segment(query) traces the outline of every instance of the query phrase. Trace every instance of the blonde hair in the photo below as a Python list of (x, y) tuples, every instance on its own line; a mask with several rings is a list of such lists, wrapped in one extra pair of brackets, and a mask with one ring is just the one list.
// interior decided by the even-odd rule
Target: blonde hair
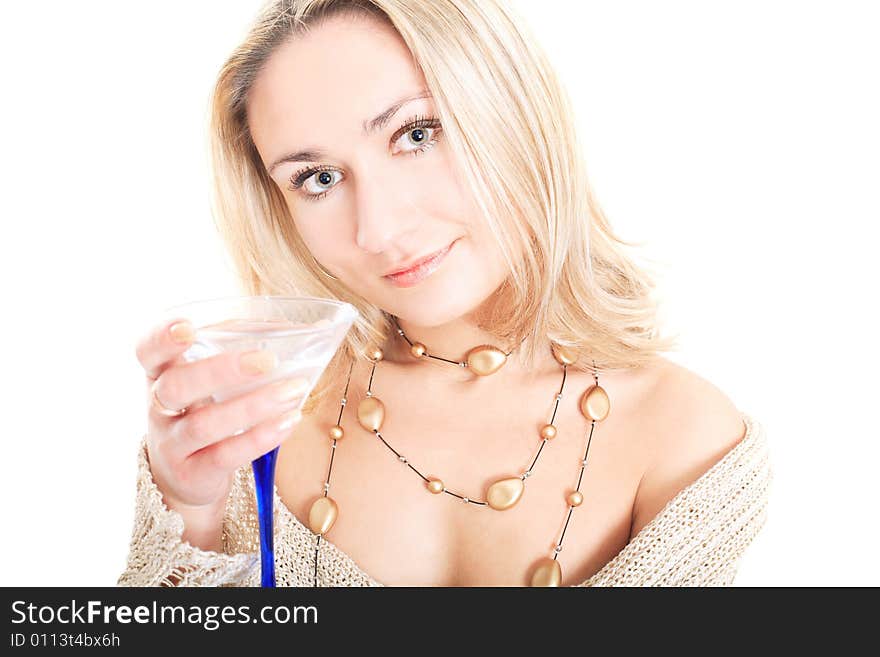
[(282, 192), (267, 173), (249, 133), (246, 105), (249, 89), (264, 63), (279, 45), (336, 15), (369, 15), (392, 26), (406, 43), (425, 78), (450, 149), (506, 259), (510, 274), (479, 318), (480, 326), (514, 345), (531, 336), (523, 345), (525, 361), (533, 364), (536, 351), (552, 341), (573, 349), (579, 356), (574, 368), (593, 369), (640, 367), (676, 345), (677, 337), (660, 337), (654, 279), (624, 252), (623, 246), (639, 246), (616, 237), (595, 200), (587, 178), (571, 105), (547, 58), (520, 18), (501, 0), (276, 0), (266, 3), (246, 37), (222, 67), (213, 93), (210, 128), (214, 220), (231, 254), (244, 294), (323, 296), (349, 302), (361, 313), (309, 398), (304, 412), (310, 411), (355, 358), (363, 358), (370, 347), (382, 344), (394, 328), (390, 315), (323, 274), (296, 230)]

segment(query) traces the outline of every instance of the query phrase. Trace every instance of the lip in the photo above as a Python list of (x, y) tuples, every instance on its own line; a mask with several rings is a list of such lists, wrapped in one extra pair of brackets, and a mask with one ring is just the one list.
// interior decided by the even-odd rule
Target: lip
[(417, 284), (426, 278), (436, 270), (454, 246), (458, 239), (456, 239), (446, 247), (424, 258), (408, 269), (403, 271), (392, 274), (388, 274), (383, 277), (399, 287), (410, 287)]

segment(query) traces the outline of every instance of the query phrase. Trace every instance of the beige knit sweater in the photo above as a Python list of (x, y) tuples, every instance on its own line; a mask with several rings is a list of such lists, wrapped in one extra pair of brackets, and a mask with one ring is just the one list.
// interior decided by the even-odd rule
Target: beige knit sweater
[[(683, 489), (607, 564), (579, 586), (726, 586), (732, 584), (742, 554), (766, 521), (768, 496), (773, 477), (765, 432), (762, 425), (745, 413), (746, 436), (702, 476)], [(253, 475), (250, 464), (237, 470), (227, 505), (223, 531), (223, 553), (202, 550), (182, 541), (184, 525), (180, 514), (166, 507), (151, 475), (144, 436), (138, 454), (137, 503), (127, 565), (116, 583), (121, 586), (162, 586), (174, 581), (180, 586), (260, 586), (259, 539)], [(278, 586), (314, 586), (314, 556), (318, 538), (285, 507), (276, 490), (274, 496), (276, 581)], [(354, 560), (325, 538), (321, 540), (318, 563), (318, 586), (384, 586), (358, 567)]]

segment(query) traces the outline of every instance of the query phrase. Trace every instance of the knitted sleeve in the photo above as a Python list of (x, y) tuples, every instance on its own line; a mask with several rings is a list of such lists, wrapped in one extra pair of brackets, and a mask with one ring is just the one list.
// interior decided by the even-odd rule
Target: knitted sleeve
[(229, 523), (234, 521), (228, 505), (223, 528), (223, 552), (205, 551), (182, 540), (184, 525), (182, 516), (165, 505), (162, 494), (152, 479), (145, 436), (141, 440), (137, 460), (137, 487), (134, 520), (126, 567), (117, 580), (117, 586), (251, 586), (259, 573), (259, 555), (251, 552), (230, 553), (227, 535)]
[(702, 476), (670, 500), (659, 514), (610, 562), (589, 582), (589, 586), (730, 586), (734, 581), (742, 555), (766, 522), (768, 501), (773, 475), (765, 432), (759, 421), (746, 417), (747, 432), (743, 440)]

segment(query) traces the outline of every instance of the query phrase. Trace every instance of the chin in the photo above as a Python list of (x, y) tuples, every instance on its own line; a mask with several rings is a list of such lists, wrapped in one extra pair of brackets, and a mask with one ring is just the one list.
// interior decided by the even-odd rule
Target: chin
[(404, 296), (400, 295), (384, 306), (388, 312), (403, 320), (416, 326), (429, 327), (440, 326), (469, 315), (480, 307), (493, 293), (493, 289), (478, 290), (466, 279), (453, 276), (442, 285), (424, 289), (423, 293)]
[[(396, 300), (387, 311), (404, 321), (417, 326), (430, 327), (439, 326), (460, 318), (479, 306), (481, 299), (467, 299), (461, 298), (461, 288), (454, 292), (450, 290), (436, 295), (432, 294)], [(458, 294), (457, 298), (451, 294)]]

